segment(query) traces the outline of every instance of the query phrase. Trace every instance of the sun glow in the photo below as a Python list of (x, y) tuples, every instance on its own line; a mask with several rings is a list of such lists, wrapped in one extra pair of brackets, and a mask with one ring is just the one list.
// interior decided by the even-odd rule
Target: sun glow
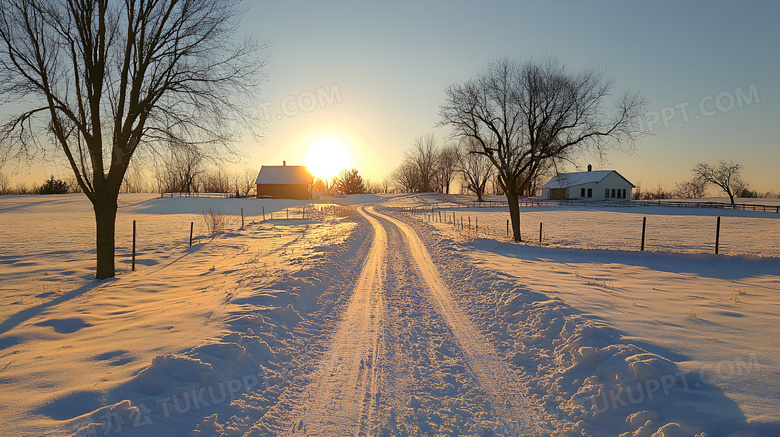
[(308, 150), (305, 157), (305, 165), (315, 177), (323, 179), (330, 180), (343, 170), (351, 167), (351, 159), (349, 153), (343, 143), (334, 139), (325, 139), (313, 143)]

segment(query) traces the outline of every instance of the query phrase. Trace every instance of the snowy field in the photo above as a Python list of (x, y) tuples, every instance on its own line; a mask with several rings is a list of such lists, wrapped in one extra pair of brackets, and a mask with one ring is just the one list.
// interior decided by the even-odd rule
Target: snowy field
[[(543, 230), (542, 241), (545, 246), (616, 250), (640, 250), (643, 218), (647, 219), (645, 250), (686, 253), (714, 253), (717, 217), (721, 216), (719, 254), (748, 255), (759, 257), (780, 257), (780, 214), (773, 212), (763, 212), (702, 208), (689, 208), (658, 206), (623, 207), (605, 205), (603, 206), (549, 206), (521, 208), (521, 230), (524, 240), (533, 243), (539, 243), (540, 222)], [(463, 219), (463, 229), (468, 230), (469, 217), (471, 220), (471, 235), (475, 236), (477, 224), (484, 235), (500, 239), (507, 237), (506, 227), (509, 215), (505, 208), (466, 208), (446, 201), (434, 202), (430, 199), (419, 201), (413, 197), (399, 200), (394, 205), (408, 207), (426, 205), (418, 212), (423, 215), (433, 209), (435, 217), (425, 216), (424, 220), (438, 219), (441, 213), (442, 220), (451, 223), (453, 213), (459, 229)]]
[[(438, 222), (438, 207), (433, 215), (415, 214), (416, 219), (435, 229), (437, 234), (461, 242), (457, 249), (465, 257), (486, 269), (504, 273), (535, 292), (561, 299), (589, 316), (619, 329), (623, 337), (650, 350), (665, 349), (664, 354), (684, 370), (702, 374), (716, 383), (750, 421), (780, 423), (780, 304), (780, 216), (774, 213), (662, 207), (528, 207), (521, 210), (521, 223), (536, 223), (525, 227), (525, 239), (536, 240), (530, 245), (519, 246), (506, 241), (505, 225), (509, 213), (497, 209), (461, 208), (442, 202), (437, 204), (450, 223)], [(723, 215), (719, 255), (714, 255), (714, 218)], [(394, 206), (432, 205), (431, 199), (405, 198), (394, 202)], [(648, 217), (646, 252), (639, 252), (642, 217)], [(538, 243), (538, 222), (545, 223), (542, 247)], [(460, 218), (471, 219), (472, 228), (460, 229)], [(630, 226), (636, 228), (631, 236), (616, 231)], [(452, 225), (453, 212), (458, 226)], [(670, 245), (670, 235), (676, 243)]]
[[(523, 234), (538, 237), (538, 222), (544, 222), (544, 245), (509, 243), (504, 236), (506, 211), (456, 208), (443, 212), (478, 221), (482, 233), (431, 220), (430, 215), (397, 213), (396, 207), (434, 206), (436, 196), (359, 196), (315, 202), (243, 199), (163, 198), (147, 195), (121, 195), (117, 224), (117, 279), (94, 281), (93, 212), (83, 195), (0, 197), (0, 435), (45, 436), (490, 435), (665, 437), (780, 436), (780, 218), (777, 214), (679, 208), (535, 208), (522, 211)], [(226, 232), (208, 237), (200, 212), (210, 209), (231, 215)], [(137, 268), (129, 272), (132, 220), (138, 225)], [(720, 255), (713, 255), (715, 214), (723, 216)], [(638, 252), (642, 216), (648, 218), (646, 252)], [(189, 248), (189, 223), (194, 223), (194, 244)]]

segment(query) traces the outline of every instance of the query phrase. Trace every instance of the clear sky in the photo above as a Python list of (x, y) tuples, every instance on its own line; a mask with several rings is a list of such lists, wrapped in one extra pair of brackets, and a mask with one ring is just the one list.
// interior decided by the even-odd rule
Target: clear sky
[[(598, 168), (613, 168), (645, 188), (662, 184), (667, 188), (691, 176), (690, 170), (696, 162), (734, 159), (745, 164), (745, 178), (755, 189), (780, 191), (780, 24), (780, 2), (667, 1), (631, 2), (615, 1), (497, 2), (452, 1), (350, 2), (251, 1), (242, 28), (270, 44), (267, 53), (270, 59), (263, 103), (270, 114), (264, 144), (248, 149), (258, 164), (297, 161), (312, 141), (324, 135), (342, 135), (353, 156), (353, 163), (368, 179), (379, 180), (399, 163), (403, 152), (416, 137), (433, 131), (444, 140), (449, 131), (435, 127), (446, 86), (472, 78), (492, 61), (504, 56), (520, 60), (553, 55), (575, 72), (588, 67), (604, 68), (616, 80), (615, 95), (625, 89), (641, 90), (649, 100), (647, 124), (654, 134), (638, 140), (636, 154), (609, 153), (604, 164), (585, 156), (582, 165), (591, 160)], [(307, 112), (295, 110), (298, 96)], [(318, 91), (321, 97), (316, 105), (309, 102)], [(285, 98), (289, 109), (280, 109)]]
[(471, 79), (495, 59), (507, 57), (519, 60), (554, 56), (575, 72), (590, 67), (603, 68), (616, 80), (615, 95), (627, 89), (643, 91), (649, 102), (645, 123), (654, 133), (637, 141), (635, 153), (610, 152), (605, 163), (586, 155), (579, 164), (593, 163), (595, 168), (615, 169), (645, 190), (662, 184), (667, 189), (691, 177), (690, 170), (696, 162), (732, 159), (745, 164), (744, 179), (756, 190), (780, 192), (780, 18), (780, 2), (655, 1), (649, 2), (603, 1), (500, 1), (410, 1), (388, 2), (346, 1), (244, 1), (247, 9), (240, 29), (269, 44), (266, 54), (270, 61), (258, 111), (268, 114), (263, 141), (240, 144), (250, 157), (243, 165), (302, 164), (307, 150), (315, 141), (335, 139), (344, 143), (356, 168), (367, 178), (378, 182), (398, 165), (404, 152), (417, 136), (432, 132), (445, 141), (449, 131), (436, 127), (445, 87)]

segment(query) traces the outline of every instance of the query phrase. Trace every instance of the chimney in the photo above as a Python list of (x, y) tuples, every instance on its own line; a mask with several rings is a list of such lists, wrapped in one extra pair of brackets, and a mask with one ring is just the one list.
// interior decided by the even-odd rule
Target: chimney
[(592, 165), (590, 164), (588, 164), (587, 169), (588, 172), (591, 172), (592, 170)]
[(283, 161), (283, 166), (286, 166), (286, 161)]

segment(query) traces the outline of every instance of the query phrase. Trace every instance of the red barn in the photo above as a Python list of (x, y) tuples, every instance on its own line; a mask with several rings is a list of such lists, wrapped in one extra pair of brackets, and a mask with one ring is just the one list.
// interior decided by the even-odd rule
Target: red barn
[(262, 166), (260, 171), (256, 180), (257, 198), (307, 199), (311, 199), (311, 186), (313, 182), (313, 177), (309, 170), (304, 166), (287, 166), (285, 161), (282, 166)]

